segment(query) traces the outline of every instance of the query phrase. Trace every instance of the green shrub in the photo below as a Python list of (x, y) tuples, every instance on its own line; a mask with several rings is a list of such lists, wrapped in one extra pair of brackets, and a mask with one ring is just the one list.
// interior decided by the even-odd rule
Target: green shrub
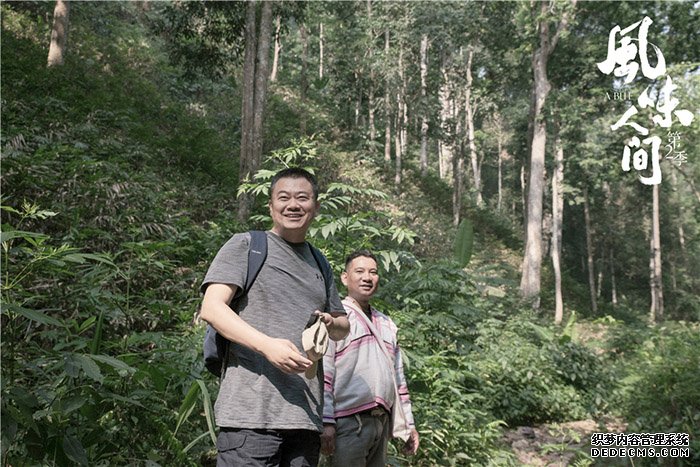
[(559, 337), (553, 329), (535, 324), (536, 320), (530, 313), (510, 317), (506, 322), (491, 319), (480, 323), (476, 343), (477, 349), (470, 354), (471, 370), (480, 377), (480, 391), (484, 395), (486, 405), (493, 414), (512, 426), (581, 419), (597, 413), (606, 406), (604, 396), (609, 389), (611, 380), (604, 369), (603, 361), (587, 349), (564, 336)]
[(679, 325), (670, 324), (652, 332), (642, 343), (637, 352), (628, 364), (632, 368), (623, 385), (623, 414), (629, 421), (628, 431), (638, 433), (653, 433), (662, 432), (685, 433), (690, 435), (691, 464), (700, 461), (700, 327), (696, 325), (679, 323)]

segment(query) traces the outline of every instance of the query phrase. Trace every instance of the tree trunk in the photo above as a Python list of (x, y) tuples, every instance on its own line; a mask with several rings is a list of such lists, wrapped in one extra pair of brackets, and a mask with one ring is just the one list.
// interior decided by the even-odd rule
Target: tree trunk
[[(687, 258), (685, 233), (683, 225), (684, 214), (682, 206), (679, 206), (680, 214), (677, 219), (678, 225), (678, 229), (679, 241), (682, 258)], [(674, 190), (678, 190), (678, 178), (675, 170), (671, 172), (671, 177), (672, 183)]]
[(275, 21), (275, 39), (273, 59), (272, 70), (270, 80), (271, 82), (275, 82), (277, 79), (278, 69), (280, 57), (281, 47), (282, 49), (281, 40), (281, 18), (278, 14)]
[(401, 99), (400, 94), (397, 93), (397, 107), (395, 119), (394, 131), (395, 147), (395, 183), (397, 190), (400, 188), (401, 180), (402, 147), (401, 136), (402, 133), (400, 129), (401, 127)]
[[(369, 37), (367, 54), (369, 59), (369, 69), (368, 104), (369, 139), (373, 142), (376, 138), (374, 90), (375, 75), (374, 52), (374, 30), (372, 27), (372, 0), (366, 0), (368, 22), (370, 25), (368, 33)], [(373, 148), (375, 146), (372, 145), (369, 147)]]
[(421, 176), (427, 175), (428, 161), (427, 149), (428, 145), (428, 130), (429, 128), (427, 114), (427, 88), (428, 60), (427, 56), (428, 48), (428, 37), (425, 33), (421, 38), (420, 61), (421, 95), (421, 125), (420, 129), (421, 137), (420, 164)]
[(319, 26), (319, 78), (322, 79), (324, 75), (324, 45), (323, 38), (324, 40), (323, 32), (324, 28), (323, 27), (323, 23), (320, 23)]
[(266, 97), (269, 79), (269, 55), (271, 38), (272, 20), (272, 2), (266, 1), (262, 3), (262, 8), (259, 32), (255, 86), (255, 102), (254, 125), (253, 129), (254, 141), (253, 150), (254, 172), (260, 168), (262, 158), (263, 138), (263, 121), (266, 103)]
[(499, 137), (498, 146), (498, 186), (497, 207), (497, 211), (501, 212), (503, 192), (502, 185), (502, 167), (504, 156), (505, 149), (504, 151), (501, 141)]
[(361, 118), (362, 96), (363, 92), (359, 73), (355, 70), (354, 75), (356, 87), (356, 95), (354, 107), (354, 125), (356, 129), (360, 127)]
[[(400, 129), (400, 140), (401, 146), (400, 151), (402, 158), (407, 154), (408, 136), (408, 123), (409, 125), (407, 106), (407, 86), (404, 60), (403, 56), (404, 52), (403, 42), (399, 44), (399, 59), (398, 66), (400, 86), (399, 89), (399, 98), (397, 103), (399, 110), (398, 114), (400, 125), (398, 128)], [(397, 171), (400, 171), (401, 162), (397, 163)]]
[(407, 88), (405, 82), (401, 92), (402, 96), (402, 126), (401, 131), (402, 155), (406, 156), (408, 148), (408, 127), (409, 123), (408, 110), (406, 95)]
[(300, 119), (300, 132), (303, 137), (307, 132), (306, 104), (308, 89), (308, 35), (306, 30), (306, 26), (302, 23), (299, 27), (300, 36), (302, 45), (301, 70), (300, 75), (300, 100), (302, 105)]
[[(241, 131), (241, 143), (239, 163), (239, 184), (252, 177), (253, 118), (255, 106), (254, 98), (255, 88), (255, 59), (257, 47), (256, 16), (256, 6), (254, 1), (248, 1), (245, 30), (245, 47), (244, 56)], [(244, 192), (239, 198), (238, 219), (242, 223), (248, 219), (252, 206), (253, 196)]]
[[(533, 300), (533, 308), (539, 308), (540, 279), (541, 272), (543, 200), (545, 161), (546, 129), (543, 110), (546, 97), (550, 89), (546, 74), (546, 57), (542, 48), (535, 52), (533, 59), (533, 67), (535, 71), (535, 106), (532, 144), (530, 152), (530, 161), (527, 197), (526, 226), (526, 241), (521, 284), (521, 293), (523, 297)], [(541, 26), (544, 31), (547, 26)]]
[[(243, 181), (250, 173), (251, 177), (260, 167), (262, 157), (263, 139), (263, 123), (268, 83), (270, 73), (269, 64), (269, 54), (272, 24), (272, 2), (262, 2), (262, 8), (258, 38), (255, 38), (256, 7), (254, 2), (249, 2), (248, 7), (246, 25), (246, 43), (244, 69), (244, 90), (243, 101), (244, 119), (251, 121), (249, 129), (244, 121), (243, 125), (241, 165), (245, 164), (245, 169), (239, 175)], [(239, 221), (246, 222), (252, 207), (252, 197), (242, 197), (238, 212)], [(253, 88), (250, 94), (245, 91), (250, 91), (249, 75), (252, 71), (253, 77)], [(253, 102), (252, 109), (246, 101), (247, 99)], [(242, 160), (245, 147), (246, 161)], [(257, 63), (254, 62), (257, 54)]]
[[(561, 285), (561, 250), (562, 246), (561, 242), (562, 234), (564, 201), (563, 192), (564, 170), (564, 156), (563, 147), (558, 133), (555, 142), (555, 166), (552, 178), (552, 220), (551, 255), (553, 266), (555, 286), (555, 324), (561, 324), (563, 317), (563, 299)], [(499, 165), (499, 177), (500, 175), (500, 163)]]
[(461, 219), (461, 212), (462, 198), (464, 190), (463, 184), (464, 158), (459, 150), (455, 154), (452, 161), (453, 167), (453, 225), (458, 226)]
[[(544, 108), (547, 96), (551, 88), (547, 75), (547, 68), (548, 58), (554, 50), (560, 34), (568, 25), (569, 13), (565, 13), (559, 23), (555, 34), (550, 36), (549, 23), (546, 18), (551, 2), (541, 1), (538, 24), (539, 32), (539, 45), (533, 54), (532, 61), (534, 80), (532, 105), (533, 109), (532, 115), (533, 131), (532, 141), (530, 149), (530, 161), (526, 221), (526, 240), (520, 288), (521, 295), (532, 303), (533, 308), (539, 308), (541, 284), (543, 193), (544, 187), (546, 132), (546, 124), (544, 112)], [(571, 1), (575, 6), (576, 0)]]
[(597, 299), (595, 279), (594, 263), (593, 256), (594, 258), (592, 239), (590, 216), (590, 211), (588, 189), (584, 188), (584, 217), (587, 252), (587, 263), (589, 287), (592, 313), (593, 315), (597, 315)]
[(520, 175), (521, 197), (521, 204), (522, 210), (524, 217), (525, 225), (527, 225), (527, 214), (526, 216), (527, 210), (526, 189), (526, 185), (525, 164), (523, 163), (520, 168)]
[(662, 275), (660, 234), (660, 220), (659, 185), (657, 184), (652, 187), (653, 195), (652, 217), (651, 254), (652, 259), (651, 278), (651, 290), (652, 294), (651, 315), (651, 322), (661, 322), (664, 317), (663, 290)]
[(402, 179), (402, 162), (406, 147), (407, 114), (406, 112), (404, 72), (403, 51), (403, 43), (399, 41), (398, 46), (399, 50), (398, 61), (398, 71), (400, 84), (397, 90), (396, 99), (395, 151), (395, 165), (396, 169), (395, 176), (395, 183), (397, 190), (400, 190)]
[(70, 2), (67, 0), (57, 0), (54, 10), (53, 19), (53, 24), (50, 44), (47, 62), (47, 66), (50, 67), (63, 65), (66, 51), (68, 36), (69, 24)]
[[(455, 151), (453, 155), (452, 162), (453, 186), (453, 197), (452, 201), (453, 213), (453, 225), (458, 226), (460, 221), (464, 180), (464, 144), (455, 144)], [(462, 130), (459, 119), (455, 129), (455, 134), (462, 135)], [(457, 114), (459, 110), (455, 109), (455, 114)], [(453, 101), (453, 107), (455, 107), (455, 103)]]
[(441, 128), (440, 145), (439, 174), (441, 179), (449, 179), (451, 170), (453, 155), (453, 135), (452, 126), (454, 123), (454, 118), (452, 92), (450, 79), (447, 68), (447, 58), (443, 56), (441, 67), (442, 82), (438, 94), (440, 105)]
[[(385, 137), (384, 160), (387, 167), (390, 163), (391, 159), (391, 118), (390, 85), (389, 73), (387, 73), (385, 83), (384, 107), (385, 119)], [(388, 28), (385, 32), (385, 40), (384, 57), (385, 63), (389, 63), (390, 40), (389, 35), (389, 31)]]
[(473, 82), (472, 73), (473, 51), (471, 48), (468, 52), (466, 72), (466, 85), (465, 108), (465, 122), (467, 131), (468, 139), (469, 152), (472, 169), (473, 179), (473, 187), (476, 193), (477, 198), (476, 202), (477, 206), (481, 207), (483, 203), (481, 188), (480, 174), (481, 168), (478, 159), (475, 141), (474, 118), (474, 109), (471, 98), (472, 94), (472, 86)]
[(615, 271), (615, 267), (614, 250), (611, 246), (609, 253), (610, 257), (611, 282), (611, 302), (613, 306), (616, 306), (618, 303), (616, 282)]

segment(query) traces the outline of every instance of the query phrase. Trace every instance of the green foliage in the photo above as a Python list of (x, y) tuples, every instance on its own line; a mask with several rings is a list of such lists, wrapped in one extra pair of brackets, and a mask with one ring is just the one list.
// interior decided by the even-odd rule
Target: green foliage
[(607, 396), (614, 386), (604, 360), (576, 341), (573, 318), (563, 330), (544, 324), (530, 312), (521, 311), (516, 301), (508, 295), (487, 295), (487, 290), (503, 285), (482, 275), (476, 284), (475, 276), (459, 268), (452, 262), (418, 264), (392, 275), (389, 281), (383, 281), (377, 306), (389, 313), (398, 326), (415, 413), (423, 439), (417, 465), (484, 465), (490, 462), (512, 463), (499, 444), (501, 427), (569, 420), (597, 416), (607, 409)]
[[(116, 340), (105, 328), (104, 315), (111, 311), (109, 291), (101, 286), (118, 268), (111, 255), (84, 253), (66, 244), (54, 246), (50, 236), (14, 228), (33, 221), (42, 221), (57, 215), (25, 202), (21, 209), (4, 206), (3, 211), (11, 214), (16, 223), (3, 222), (3, 250), (2, 319), (3, 323), (2, 458), (11, 463), (28, 460), (47, 465), (86, 465), (103, 460), (125, 463), (136, 452), (145, 453), (160, 446), (164, 455), (161, 460), (185, 461), (182, 450), (170, 431), (162, 428), (163, 420), (173, 416), (153, 409), (163, 404), (164, 388), (157, 388), (169, 379), (170, 390), (176, 393), (187, 370), (174, 368), (159, 380), (154, 376), (154, 369), (162, 373), (167, 367), (159, 363), (158, 347), (175, 348), (156, 333), (135, 333)], [(70, 282), (73, 293), (87, 297), (77, 306), (65, 307), (59, 288)], [(130, 432), (158, 432), (158, 438), (131, 438)], [(132, 446), (128, 452), (121, 448), (126, 445)]]
[(663, 432), (686, 433), (690, 435), (690, 447), (693, 463), (700, 461), (700, 330), (697, 325), (681, 323), (677, 324), (670, 323), (657, 329), (645, 329), (633, 333), (638, 343), (626, 359), (627, 374), (622, 383), (621, 391), (622, 413), (630, 422), (628, 429), (631, 432)]
[(600, 413), (606, 406), (605, 396), (612, 386), (611, 377), (606, 371), (602, 360), (586, 348), (572, 341), (566, 334), (560, 335), (552, 328), (536, 324), (533, 316), (524, 314), (515, 316), (503, 322), (496, 320), (487, 320), (479, 325), (479, 336), (476, 342), (477, 349), (472, 355), (473, 371), (481, 376), (482, 388), (489, 408), (511, 426), (580, 419)]

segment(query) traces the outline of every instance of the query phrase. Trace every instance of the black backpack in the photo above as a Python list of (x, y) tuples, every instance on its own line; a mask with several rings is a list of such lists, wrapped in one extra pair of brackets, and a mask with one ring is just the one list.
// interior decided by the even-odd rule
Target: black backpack
[[(245, 287), (238, 289), (230, 304), (234, 310), (238, 309), (237, 305), (241, 298), (245, 296), (251, 288), (267, 257), (267, 234), (263, 231), (250, 231), (251, 238), (248, 255), (248, 263)], [(203, 343), (204, 364), (208, 371), (219, 378), (228, 352), (229, 341), (219, 334), (211, 325), (207, 325), (206, 331)], [(324, 278), (327, 300), (330, 294), (330, 289), (333, 282), (333, 275), (331, 267), (324, 255), (309, 243), (310, 249)]]

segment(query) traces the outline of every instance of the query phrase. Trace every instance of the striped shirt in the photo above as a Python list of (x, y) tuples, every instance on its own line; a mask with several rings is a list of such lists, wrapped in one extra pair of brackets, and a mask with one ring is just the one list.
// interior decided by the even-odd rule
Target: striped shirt
[[(330, 340), (328, 349), (323, 359), (324, 377), (324, 397), (323, 422), (333, 424), (336, 418), (348, 416), (380, 406), (390, 411), (393, 406), (395, 397), (392, 372), (395, 378), (404, 411), (409, 426), (414, 427), (414, 420), (399, 347), (397, 340), (397, 327), (389, 317), (371, 307), (372, 323), (382, 338), (383, 343), (379, 344), (365, 321), (358, 313), (363, 313), (354, 302), (347, 298), (342, 301), (350, 324), (350, 332), (344, 339), (337, 341)], [(392, 361), (392, 367), (388, 366), (386, 357), (379, 345), (385, 346)]]

